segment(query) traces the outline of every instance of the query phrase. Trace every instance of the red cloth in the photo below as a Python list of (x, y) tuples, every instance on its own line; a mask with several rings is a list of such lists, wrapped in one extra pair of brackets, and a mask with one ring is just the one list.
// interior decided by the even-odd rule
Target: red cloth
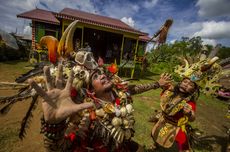
[[(181, 150), (189, 150), (189, 146), (188, 139), (186, 133), (181, 130), (183, 129), (180, 129), (177, 135), (175, 140), (177, 143), (178, 149)], [(192, 110), (194, 111), (196, 110), (196, 106), (195, 102), (189, 101), (187, 103), (192, 106)], [(179, 113), (180, 114), (180, 118), (183, 116), (181, 115), (183, 114)], [(179, 117), (178, 115), (177, 117)]]
[(71, 133), (66, 136), (66, 139), (71, 141), (73, 144), (72, 151), (75, 152), (88, 152), (88, 148), (91, 149), (93, 149), (93, 152), (109, 152), (108, 147), (106, 147), (104, 146), (102, 141), (100, 140), (94, 140), (91, 145), (90, 147), (88, 140), (89, 139), (82, 139), (81, 137), (80, 142), (80, 145), (76, 143), (77, 138), (80, 138), (79, 136), (76, 136), (76, 133)]
[(175, 139), (179, 150), (189, 150), (189, 146), (188, 139), (185, 132), (184, 132), (180, 129), (176, 137), (176, 139)]

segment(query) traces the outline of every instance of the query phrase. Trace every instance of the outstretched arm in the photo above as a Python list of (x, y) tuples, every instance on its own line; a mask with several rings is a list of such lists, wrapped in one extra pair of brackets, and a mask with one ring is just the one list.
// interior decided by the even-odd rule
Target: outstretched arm
[(130, 85), (128, 88), (128, 89), (130, 93), (130, 94), (135, 95), (133, 94), (138, 94), (148, 91), (152, 89), (163, 88), (171, 84), (171, 75), (166, 73), (167, 74), (163, 74), (159, 77), (161, 78), (156, 82), (151, 83), (147, 84), (134, 85)]
[(159, 83), (158, 82), (155, 82), (147, 84), (133, 85), (129, 85), (128, 88), (129, 92), (131, 95), (138, 94), (148, 91), (152, 89), (156, 89), (160, 87)]
[(63, 73), (63, 69), (62, 65), (58, 65), (58, 73), (56, 79), (57, 80), (53, 80), (50, 74), (50, 70), (49, 67), (44, 67), (45, 82), (46, 82), (47, 91), (43, 90), (37, 83), (32, 80), (28, 80), (30, 84), (43, 99), (42, 103), (42, 107), (44, 115), (44, 119), (42, 122), (42, 132), (44, 132), (44, 138), (45, 148), (49, 151), (62, 151), (67, 146), (63, 144), (65, 143), (64, 136), (65, 130), (67, 126), (65, 120), (69, 117), (84, 109), (86, 109), (94, 106), (94, 103), (87, 103), (77, 104), (73, 102), (70, 95), (70, 91), (72, 86), (73, 80), (73, 71), (71, 71), (70, 75), (65, 86), (64, 87)]

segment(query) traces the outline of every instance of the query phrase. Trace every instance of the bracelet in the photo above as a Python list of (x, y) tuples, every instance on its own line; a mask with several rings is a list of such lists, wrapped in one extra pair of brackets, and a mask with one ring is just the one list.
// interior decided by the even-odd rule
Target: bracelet
[(45, 137), (46, 136), (49, 139), (59, 139), (63, 137), (64, 135), (65, 128), (67, 127), (66, 122), (66, 120), (64, 120), (61, 122), (57, 124), (49, 124), (46, 122), (45, 121), (43, 116), (41, 119), (41, 129), (40, 133), (43, 133)]

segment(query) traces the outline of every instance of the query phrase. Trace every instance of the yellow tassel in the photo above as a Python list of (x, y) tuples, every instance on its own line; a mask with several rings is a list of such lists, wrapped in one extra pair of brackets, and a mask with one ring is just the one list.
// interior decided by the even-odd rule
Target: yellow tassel
[(183, 116), (185, 117), (180, 118), (177, 125), (181, 128), (183, 132), (186, 132), (186, 128), (185, 125), (186, 125), (188, 121), (188, 117), (187, 116)]

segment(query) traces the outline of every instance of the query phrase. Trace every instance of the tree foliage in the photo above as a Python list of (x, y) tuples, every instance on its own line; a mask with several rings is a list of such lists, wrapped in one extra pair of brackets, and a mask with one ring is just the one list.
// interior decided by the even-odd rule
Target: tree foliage
[[(167, 72), (172, 73), (174, 69), (173, 69), (176, 65), (180, 64), (180, 62), (179, 58), (182, 57), (186, 58), (188, 60), (194, 60), (198, 59), (201, 53), (204, 53), (204, 46), (202, 45), (202, 41), (201, 37), (194, 37), (189, 39), (188, 37), (182, 37), (180, 41), (177, 41), (173, 44), (166, 44), (162, 45), (156, 49), (152, 49), (148, 56), (147, 57), (148, 61), (150, 64), (149, 69), (151, 72), (158, 73)], [(230, 56), (230, 48), (221, 46), (219, 51), (217, 55), (221, 60)], [(209, 45), (205, 45), (206, 47), (205, 54), (208, 55), (214, 48), (213, 46)]]
[(217, 52), (217, 56), (221, 59), (224, 59), (230, 57), (230, 48), (228, 47), (222, 46), (224, 47), (221, 47), (218, 53)]
[(4, 61), (15, 60), (25, 59), (28, 60), (29, 54), (29, 49), (31, 48), (28, 48), (24, 41), (20, 40), (15, 37), (17, 43), (19, 48), (17, 49), (19, 50), (16, 50), (10, 47), (5, 44), (4, 40), (0, 39), (0, 62)]

